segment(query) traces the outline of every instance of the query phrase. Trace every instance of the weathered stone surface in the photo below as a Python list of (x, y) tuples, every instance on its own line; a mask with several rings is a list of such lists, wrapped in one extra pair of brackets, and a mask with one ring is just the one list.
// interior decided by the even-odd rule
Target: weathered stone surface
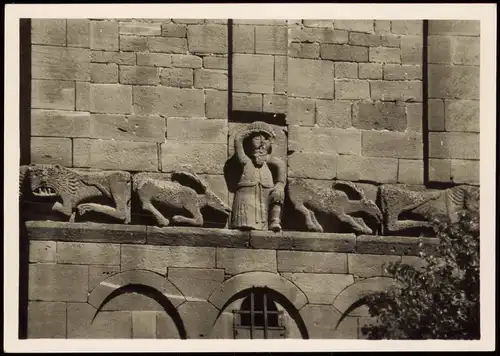
[(423, 103), (405, 103), (406, 110), (406, 114), (407, 130), (417, 132), (422, 132), (423, 110)]
[(452, 42), (453, 38), (450, 36), (428, 36), (428, 63), (437, 64), (452, 64)]
[(287, 108), (287, 115), (286, 120), (289, 125), (314, 126), (315, 122), (315, 100), (310, 99), (300, 98), (288, 97)]
[(321, 44), (321, 58), (331, 60), (337, 61), (354, 62), (368, 62), (369, 58), (368, 49), (367, 47), (359, 46), (342, 45), (334, 44)]
[(163, 311), (164, 307), (154, 299), (144, 294), (135, 292), (127, 292), (117, 296), (113, 298), (101, 305), (101, 311), (141, 311), (145, 310), (150, 311)]
[(91, 100), (90, 105), (90, 111), (98, 113), (132, 113), (132, 87), (118, 84), (91, 84), (90, 89), (90, 96)]
[(71, 138), (39, 137), (31, 137), (31, 163), (42, 164), (58, 164), (66, 166), (71, 166), (72, 161), (71, 152)]
[(29, 264), (29, 279), (28, 294), (29, 300), (52, 301), (70, 301), (83, 302), (87, 300), (88, 280), (88, 266), (72, 265), (46, 264)]
[(128, 339), (132, 337), (132, 324), (131, 313), (127, 311), (99, 312), (94, 320), (93, 317), (96, 313), (96, 309), (90, 305), (85, 303), (68, 303), (67, 308), (67, 338), (88, 339), (113, 339), (115, 338)]
[(31, 108), (48, 109), (75, 110), (75, 82), (67, 81), (43, 80), (32, 80), (31, 101)]
[(444, 104), (443, 100), (439, 99), (428, 99), (428, 125), (430, 131), (445, 131), (445, 119)]
[(378, 157), (407, 158), (408, 159), (420, 159), (423, 157), (422, 136), (421, 134), (408, 132), (387, 132), (365, 131), (362, 138), (363, 156)]
[(26, 224), (30, 240), (43, 240), (93, 242), (124, 243), (145, 243), (146, 239), (146, 226), (141, 226), (118, 224), (78, 223), (43, 221), (28, 221)]
[(137, 65), (144, 66), (166, 67), (170, 67), (172, 64), (172, 54), (156, 53), (137, 53)]
[(372, 20), (335, 20), (334, 23), (334, 27), (340, 29), (358, 32), (365, 32), (370, 33), (374, 31), (374, 21)]
[(392, 102), (366, 102), (362, 101), (353, 105), (353, 126), (359, 128), (369, 130), (380, 130), (403, 131), (407, 128), (407, 125), (405, 111), (405, 107)]
[(193, 70), (189, 68), (162, 68), (160, 72), (160, 76), (161, 84), (165, 86), (172, 87), (186, 88), (190, 88), (193, 86), (194, 82)]
[(274, 92), (276, 93), (285, 94), (288, 89), (288, 60), (286, 56), (274, 56)]
[(134, 113), (139, 114), (161, 114), (165, 116), (182, 117), (203, 117), (205, 108), (203, 90), (195, 89), (186, 89), (146, 86), (134, 87), (133, 91), (134, 109)]
[(370, 86), (371, 97), (373, 100), (392, 101), (422, 101), (422, 81), (371, 81)]
[(423, 162), (420, 160), (413, 160), (399, 159), (398, 179), (398, 183), (413, 184), (417, 185), (424, 184), (424, 171)]
[(34, 44), (46, 45), (59, 46), (66, 46), (66, 19), (41, 19), (35, 18), (31, 20), (31, 43)]
[(277, 251), (277, 256), (278, 272), (294, 272), (317, 273), (347, 273), (347, 255), (343, 253), (327, 252), (313, 252), (291, 251)]
[(358, 66), (359, 66), (358, 73), (360, 79), (382, 79), (383, 75), (382, 64), (378, 63), (359, 63)]
[(431, 158), (445, 158), (468, 159), (480, 159), (479, 148), (479, 133), (446, 132), (448, 133), (432, 132), (429, 136), (429, 154)]
[(242, 111), (262, 111), (263, 103), (263, 95), (261, 94), (238, 93), (234, 93), (232, 97), (232, 106), (233, 110)]
[(117, 51), (119, 48), (119, 27), (117, 21), (90, 21), (90, 48), (96, 50), (100, 50)]
[(330, 28), (297, 28), (291, 27), (289, 29), (288, 40), (291, 41), (307, 43), (312, 43), (316, 42), (323, 43), (337, 43), (339, 44), (348, 42), (349, 31), (340, 30), (334, 30)]
[(255, 53), (255, 26), (243, 26), (237, 25), (239, 26), (233, 24), (233, 49), (234, 53)]
[(201, 68), (202, 66), (202, 58), (198, 56), (190, 55), (177, 54), (173, 54), (172, 57), (172, 65), (175, 67), (196, 68)]
[(479, 99), (479, 67), (471, 66), (455, 66), (431, 64), (429, 66), (429, 98), (460, 99)]
[(157, 312), (151, 311), (133, 311), (132, 314), (132, 339), (156, 339), (156, 328)]
[(392, 20), (391, 23), (391, 31), (394, 33), (407, 35), (408, 34), (413, 34), (418, 35), (423, 33), (423, 21), (421, 20)]
[(303, 25), (307, 27), (333, 27), (333, 21), (331, 20), (304, 20), (306, 19), (302, 20)]
[(189, 301), (180, 306), (178, 310), (185, 326), (188, 338), (208, 338), (210, 332), (219, 312), (211, 303), (198, 301)]
[(183, 38), (163, 37), (147, 37), (147, 46), (150, 52), (173, 53), (188, 53), (188, 45), (187, 40)]
[(274, 56), (243, 54), (235, 54), (233, 57), (233, 90), (237, 92), (266, 93), (274, 93), (274, 84), (273, 80), (274, 76)]
[(151, 36), (157, 36), (162, 35), (162, 24), (158, 23), (149, 23), (139, 22), (133, 21), (135, 22), (119, 22), (119, 33), (128, 35)]
[(222, 144), (193, 143), (167, 142), (162, 144), (162, 172), (170, 172), (185, 169), (193, 169), (193, 173), (218, 174), (222, 174), (224, 165), (227, 159), (227, 146)]
[(90, 156), (91, 142), (94, 140), (87, 139), (73, 138), (73, 167), (83, 167), (90, 168)]
[(165, 138), (165, 119), (155, 116), (147, 117), (131, 115), (93, 114), (90, 118), (90, 138), (109, 139), (127, 141), (156, 142), (164, 142)]
[(320, 56), (320, 45), (317, 43), (303, 43), (291, 42), (288, 48), (288, 56), (291, 57), (311, 59), (318, 59)]
[(454, 183), (470, 184), (474, 184), (479, 185), (480, 181), (480, 160), (451, 160), (451, 177)]
[(415, 35), (405, 35), (401, 37), (401, 63), (414, 64), (420, 64), (420, 66), (422, 62), (423, 42), (423, 37)]
[(346, 317), (337, 328), (338, 321), (340, 320), (341, 315), (332, 305), (319, 305), (309, 304), (300, 310), (300, 314), (306, 325), (310, 338), (315, 339), (357, 339), (357, 329), (358, 325), (357, 318), (351, 317)]
[(228, 130), (227, 121), (223, 120), (208, 120), (201, 118), (167, 118), (167, 140), (181, 141), (212, 143), (225, 143), (227, 140), (227, 134)]
[(206, 56), (204, 57), (203, 58), (203, 66), (204, 68), (213, 69), (220, 69), (227, 70), (228, 68), (228, 59), (227, 57), (217, 56)]
[(228, 115), (227, 113), (228, 107), (228, 95), (227, 91), (205, 90), (205, 105), (206, 117), (210, 119), (227, 119)]
[(253, 248), (262, 249), (285, 250), (313, 251), (326, 252), (353, 252), (355, 248), (355, 234), (322, 233), (287, 231), (277, 233), (265, 231), (251, 231), (250, 236), (250, 246)]
[(451, 159), (429, 159), (429, 180), (436, 182), (452, 182), (451, 173)]
[(308, 152), (296, 152), (288, 156), (288, 176), (295, 178), (332, 179), (336, 177), (337, 154), (327, 154)]
[(401, 65), (395, 64), (384, 64), (384, 80), (415, 80), (422, 79), (422, 67), (419, 65), (409, 65), (405, 64)]
[(445, 125), (446, 131), (475, 132), (479, 132), (480, 126), (480, 116), (479, 101), (468, 100), (452, 101), (446, 100), (444, 108), (445, 116)]
[(335, 99), (366, 99), (370, 97), (370, 85), (368, 81), (360, 80), (335, 80)]
[(89, 280), (88, 285), (89, 291), (93, 290), (101, 282), (111, 276), (120, 272), (120, 266), (119, 265), (115, 266), (89, 266)]
[(334, 64), (334, 68), (335, 78), (348, 79), (357, 79), (358, 77), (358, 65), (357, 63), (345, 62), (335, 62)]
[(56, 258), (57, 254), (56, 249), (56, 242), (52, 241), (30, 241), (29, 246), (29, 263), (36, 262), (56, 262)]
[(31, 112), (31, 135), (35, 136), (80, 137), (88, 137), (89, 133), (89, 121), (90, 115), (86, 112), (58, 111), (59, 110), (45, 110), (33, 109)]
[(381, 47), (369, 47), (369, 62), (394, 63), (401, 63), (401, 51), (399, 48)]
[(263, 97), (263, 111), (265, 112), (280, 113), (286, 113), (287, 109), (288, 97), (285, 95), (268, 94), (264, 94)]
[(51, 46), (44, 46), (32, 45), (32, 58), (31, 75), (33, 79), (46, 79), (69, 80), (73, 80), (90, 81), (90, 53), (88, 49), (80, 48), (71, 48)]
[(224, 281), (224, 269), (206, 269), (182, 268), (168, 267), (168, 278), (182, 293), (186, 298), (187, 301), (192, 301), (207, 300), (212, 292)]
[(395, 183), (397, 179), (398, 160), (394, 158), (366, 157), (347, 155), (341, 155), (338, 160), (337, 169), (337, 179), (357, 181), (358, 180), (376, 182)]
[(361, 155), (361, 132), (358, 130), (347, 130), (335, 128), (313, 127), (302, 127), (293, 125), (289, 127), (288, 144), (288, 149), (291, 151), (316, 152), (346, 154)]
[(480, 65), (480, 41), (479, 37), (453, 37), (453, 43), (452, 61), (454, 64), (469, 65)]
[(255, 29), (255, 53), (270, 54), (285, 55), (287, 52), (287, 27), (267, 26), (257, 26)]
[(28, 306), (27, 337), (31, 339), (46, 338), (66, 338), (66, 303), (60, 302), (47, 302), (29, 301)]
[(120, 36), (120, 51), (129, 52), (144, 52), (148, 50), (148, 37), (138, 36)]
[(202, 69), (195, 69), (194, 72), (194, 86), (197, 88), (209, 88), (213, 89), (224, 90), (228, 88), (228, 80), (227, 71), (218, 70)]
[(370, 47), (376, 47), (381, 45), (381, 36), (377, 34), (371, 34), (356, 32), (350, 32), (349, 35), (349, 44), (354, 45)]
[(222, 248), (217, 248), (217, 268), (224, 268), (226, 274), (235, 275), (241, 273), (255, 271), (277, 272), (276, 252), (272, 250), (252, 250), (244, 249)]
[(353, 276), (348, 274), (325, 274), (303, 273), (290, 273), (287, 278), (299, 287), (306, 295), (310, 304), (331, 304), (337, 295), (345, 288), (354, 283)]
[(122, 245), (121, 254), (121, 267), (122, 271), (133, 269), (145, 269), (157, 272), (165, 275), (168, 267), (182, 267), (215, 268), (215, 248), (205, 247), (158, 246), (149, 246), (127, 245)]
[(194, 25), (192, 26), (188, 26), (188, 33), (187, 33), (189, 49), (190, 53), (227, 53), (227, 26), (217, 25)]
[(182, 24), (174, 24), (168, 23), (170, 24), (162, 24), (161, 27), (161, 35), (167, 37), (174, 37), (185, 38), (187, 35), (187, 26)]
[(356, 252), (360, 254), (394, 255), (403, 255), (418, 256), (420, 249), (418, 244), (423, 243), (423, 249), (429, 252), (435, 252), (438, 242), (438, 238), (433, 238), (398, 236), (378, 236), (378, 237), (367, 235), (357, 236)]
[(480, 20), (429, 20), (429, 34), (452, 35), (477, 36), (479, 36), (480, 32)]
[(113, 63), (121, 65), (136, 65), (136, 54), (134, 53), (123, 52), (105, 51), (91, 51), (91, 62), (100, 63)]
[(158, 313), (156, 323), (156, 339), (180, 339), (180, 332), (177, 326), (170, 315), (166, 313)]
[(397, 35), (390, 35), (386, 34), (381, 36), (381, 45), (387, 47), (393, 47), (400, 48), (401, 46), (401, 36)]
[(235, 19), (233, 23), (238, 25), (240, 24), (257, 25), (261, 25), (266, 26), (264, 25), (278, 26), (282, 26), (286, 25), (286, 20), (278, 20), (258, 19)]
[(375, 30), (376, 33), (385, 34), (387, 34), (391, 32), (391, 21), (389, 20), (374, 20), (374, 24)]
[(328, 61), (289, 58), (288, 63), (288, 71), (294, 74), (288, 77), (288, 95), (293, 96), (332, 99), (333, 97), (333, 63)]
[(111, 63), (91, 63), (91, 79), (92, 83), (117, 83), (119, 79), (118, 65)]
[(155, 84), (159, 84), (159, 73), (158, 69), (154, 67), (132, 66), (120, 66), (120, 83), (125, 84), (138, 84), (142, 85)]
[(87, 264), (110, 265), (120, 265), (120, 244), (86, 243), (64, 242), (59, 241), (57, 244), (57, 262), (64, 264)]
[(348, 272), (353, 275), (361, 277), (366, 277), (385, 276), (386, 274), (384, 270), (390, 262), (391, 263), (401, 261), (401, 256), (386, 256), (382, 255), (360, 254), (347, 254), (348, 264)]
[(90, 48), (90, 21), (87, 19), (67, 19), (67, 39), (66, 39), (68, 47), (79, 47)]

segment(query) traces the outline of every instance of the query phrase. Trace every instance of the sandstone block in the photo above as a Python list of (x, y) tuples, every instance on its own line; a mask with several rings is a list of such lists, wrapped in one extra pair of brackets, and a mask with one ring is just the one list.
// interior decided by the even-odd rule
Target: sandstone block
[[(245, 248), (249, 246), (248, 240), (249, 240), (248, 232), (231, 229), (210, 228), (206, 227), (201, 229), (184, 226), (170, 226), (162, 228), (154, 226), (149, 226), (147, 230), (147, 243), (153, 245), (182, 246), (209, 247)], [(223, 175), (200, 175), (202, 179), (206, 180), (214, 192), (222, 199), (228, 195), (227, 187)]]
[(373, 100), (392, 101), (422, 101), (422, 81), (370, 81), (371, 97)]
[(435, 182), (452, 182), (451, 169), (451, 159), (429, 159), (429, 180)]
[(306, 19), (302, 20), (303, 25), (307, 27), (333, 27), (333, 21), (331, 20), (304, 20)]
[(293, 272), (316, 273), (334, 273), (347, 274), (347, 254), (330, 252), (315, 252), (293, 251), (277, 251), (277, 256), (278, 272)]
[(370, 97), (370, 82), (363, 80), (335, 80), (335, 99), (365, 99)]
[(387, 34), (391, 32), (391, 21), (389, 20), (375, 20), (374, 22), (375, 32), (381, 34)]
[(430, 131), (445, 131), (445, 117), (444, 104), (443, 100), (439, 99), (428, 99), (428, 125)]
[(32, 79), (47, 79), (70, 80), (90, 81), (90, 53), (88, 49), (80, 48), (72, 48), (49, 46), (42, 46), (34, 45), (32, 48)]
[(383, 72), (382, 69), (382, 64), (378, 63), (360, 63), (358, 64), (359, 68), (359, 74), (358, 74), (360, 79), (382, 79)]
[(479, 134), (475, 133), (471, 133), (449, 132), (445, 133), (431, 132), (429, 135), (429, 154), (431, 158), (443, 158), (466, 159), (480, 159), (479, 150)]
[(294, 74), (288, 77), (288, 95), (293, 96), (319, 98), (332, 99), (334, 87), (333, 82), (333, 63), (328, 61), (289, 58), (288, 63), (288, 71)]
[(463, 184), (472, 184), (479, 185), (480, 181), (480, 160), (451, 160), (451, 178), (454, 183)]
[(153, 311), (135, 311), (131, 313), (132, 315), (132, 339), (156, 339), (156, 328), (157, 312)]
[(67, 39), (66, 39), (68, 47), (79, 47), (90, 48), (90, 43), (89, 39), (90, 37), (90, 21), (87, 19), (67, 19)]
[(384, 64), (384, 80), (417, 80), (422, 79), (422, 69), (420, 65), (408, 65), (388, 64)]
[(225, 144), (227, 141), (228, 126), (226, 120), (208, 120), (201, 118), (167, 118), (167, 140), (183, 142), (198, 143), (218, 143)]
[(277, 93), (283, 94), (287, 92), (288, 84), (288, 64), (287, 57), (283, 56), (274, 56), (274, 92)]
[(429, 34), (448, 35), (479, 36), (480, 32), (480, 21), (476, 20), (429, 20)]
[(188, 45), (187, 40), (183, 38), (165, 37), (147, 37), (147, 46), (150, 52), (173, 53), (188, 53)]
[(356, 46), (333, 44), (321, 44), (321, 59), (327, 59), (336, 61), (357, 62), (368, 62), (369, 58), (368, 53), (368, 48), (361, 46)]
[(333, 101), (329, 100), (316, 100), (316, 123), (320, 126), (325, 127), (329, 127), (346, 128), (351, 127), (351, 101), (343, 101), (337, 100)]
[(423, 20), (391, 20), (391, 30), (393, 33), (407, 35), (421, 35), (423, 32)]
[(397, 48), (401, 47), (401, 36), (397, 35), (387, 35), (387, 34), (381, 36), (381, 45), (385, 47), (397, 47)]
[(120, 245), (116, 244), (90, 243), (62, 242), (57, 242), (57, 262), (63, 264), (91, 264), (114, 265), (120, 265)]
[(91, 62), (96, 63), (114, 63), (120, 65), (136, 65), (136, 54), (127, 52), (119, 52), (97, 51), (91, 51)]
[(180, 339), (180, 333), (176, 324), (170, 315), (166, 313), (157, 313), (156, 330), (156, 339)]
[(201, 24), (205, 23), (206, 20), (202, 19), (195, 19), (192, 18), (188, 19), (172, 19), (172, 22), (176, 23), (185, 24)]
[(138, 22), (135, 21), (131, 22), (119, 22), (119, 33), (127, 35), (148, 36), (158, 36), (162, 35), (162, 28), (160, 23), (152, 23)]
[(287, 111), (287, 97), (286, 95), (264, 94), (263, 97), (263, 112), (282, 113), (286, 113)]
[(296, 152), (288, 156), (288, 177), (321, 179), (334, 179), (336, 176), (336, 169), (338, 156), (335, 154), (330, 154), (306, 152)]
[[(276, 135), (275, 141), (275, 145), (273, 149), (273, 155), (286, 161), (287, 157), (287, 137), (283, 126), (270, 124), (274, 131)], [(234, 153), (234, 139), (236, 134), (240, 132), (248, 127), (249, 123), (239, 123), (229, 122), (229, 135), (228, 139), (229, 145), (227, 146), (228, 150), (228, 157), (232, 156)]]
[(118, 51), (119, 47), (119, 25), (117, 21), (109, 21), (106, 20), (102, 21), (90, 21), (90, 48), (96, 50)]
[(399, 183), (420, 185), (424, 184), (424, 177), (423, 162), (420, 160), (413, 160), (399, 159), (398, 180)]
[[(359, 254), (395, 255), (403, 256), (406, 255), (417, 256), (422, 249), (429, 253), (434, 253), (437, 251), (437, 247), (439, 240), (436, 238), (426, 238), (402, 236), (384, 236), (360, 235), (357, 238), (356, 252)], [(423, 245), (420, 247), (420, 243)]]
[(228, 87), (228, 81), (227, 72), (221, 70), (199, 69), (195, 69), (194, 72), (194, 84), (196, 88), (206, 88), (222, 90), (226, 90)]
[(97, 113), (132, 113), (132, 88), (131, 86), (116, 84), (91, 84), (90, 89), (90, 96), (91, 100), (90, 105), (90, 111)]
[(467, 66), (454, 66), (431, 64), (429, 67), (429, 98), (462, 99), (479, 99), (479, 67)]
[(274, 60), (273, 56), (242, 54), (235, 54), (233, 57), (233, 91), (238, 92), (263, 93), (274, 93)]
[(111, 63), (91, 63), (91, 79), (92, 83), (118, 83), (118, 77), (119, 79), (118, 70), (118, 65)]
[(158, 69), (154, 67), (134, 66), (120, 66), (120, 84), (146, 85), (150, 85), (159, 84), (160, 80), (159, 77), (159, 73)]
[(66, 19), (39, 19), (35, 18), (31, 20), (31, 43), (34, 45), (38, 44), (43, 45), (62, 46), (66, 45)]
[(92, 140), (84, 138), (81, 139), (76, 137), (73, 141), (73, 167), (90, 167), (90, 154), (91, 144)]
[(340, 29), (357, 32), (363, 32), (370, 33), (374, 31), (374, 21), (372, 20), (335, 20), (334, 23), (334, 27), (338, 29)]
[(227, 159), (227, 146), (223, 144), (215, 144), (201, 143), (195, 144), (191, 143), (167, 142), (162, 145), (162, 171), (166, 172), (170, 172), (183, 169), (192, 169), (195, 173), (216, 174), (222, 174), (224, 165)]
[(405, 112), (405, 107), (392, 102), (367, 102), (361, 101), (353, 105), (353, 126), (359, 128), (369, 130), (381, 130), (404, 131), (407, 127)]
[(126, 36), (122, 35), (121, 37), (120, 35), (120, 51), (133, 52), (144, 52), (148, 50), (148, 37), (138, 36)]
[(348, 316), (337, 326), (338, 320), (340, 319), (341, 315), (335, 307), (331, 305), (319, 305), (309, 304), (300, 310), (300, 314), (306, 325), (311, 338), (318, 339), (357, 339), (357, 334), (358, 322), (357, 318)]
[(48, 136), (71, 137), (88, 137), (89, 133), (89, 121), (90, 115), (86, 112), (77, 112), (67, 111), (31, 109), (31, 136)]
[(156, 311), (165, 311), (164, 307), (156, 300), (142, 293), (132, 292), (128, 292), (119, 295), (115, 297), (108, 302), (102, 307), (101, 311), (149, 311), (147, 312)]
[(346, 155), (340, 155), (338, 160), (337, 169), (337, 178), (342, 180), (363, 181), (368, 181), (382, 183), (393, 183), (397, 182), (398, 159), (394, 158), (366, 157)]
[(369, 47), (369, 58), (370, 62), (394, 63), (401, 63), (401, 51), (399, 48), (381, 47)]
[(405, 103), (406, 110), (406, 114), (407, 130), (418, 132), (422, 132), (423, 105), (422, 103)]
[(56, 262), (56, 241), (30, 241), (29, 246), (29, 263), (36, 262)]
[(335, 78), (356, 79), (358, 78), (358, 65), (357, 63), (345, 62), (335, 62), (334, 64), (334, 68)]
[(295, 28), (291, 27), (293, 28), (289, 28), (288, 40), (291, 41), (306, 43), (312, 43), (316, 42), (323, 43), (336, 43), (338, 44), (347, 43), (349, 39), (349, 32), (342, 30), (334, 30), (330, 28)]
[(215, 56), (207, 56), (203, 57), (203, 67), (209, 69), (218, 69), (227, 70), (228, 68), (228, 59), (227, 57)]
[(120, 265), (112, 266), (94, 266), (90, 265), (89, 268), (89, 291), (93, 290), (100, 282), (115, 274), (120, 272)]
[(444, 109), (445, 115), (445, 125), (446, 131), (476, 132), (479, 132), (480, 128), (480, 124), (479, 101), (466, 100), (452, 101), (446, 100)]
[(67, 310), (67, 338), (88, 339), (130, 339), (132, 336), (132, 324), (131, 313), (128, 311), (104, 311), (97, 314), (95, 319), (92, 319), (97, 310), (87, 303), (68, 303)]
[(173, 54), (172, 57), (172, 64), (174, 67), (195, 68), (201, 68), (202, 66), (202, 58), (198, 56), (191, 55)]
[(255, 53), (255, 26), (240, 26), (242, 25), (235, 26), (233, 23), (233, 49), (234, 53)]
[(31, 137), (31, 163), (40, 164), (58, 164), (64, 166), (72, 166), (72, 143), (70, 138), (40, 137)]
[(165, 37), (171, 37), (186, 38), (187, 34), (187, 26), (183, 24), (177, 24), (169, 23), (167, 24), (162, 24), (161, 27), (161, 35)]
[(233, 110), (244, 111), (257, 111), (261, 112), (263, 109), (263, 95), (261, 94), (237, 93), (234, 93), (232, 100), (232, 106)]
[(133, 91), (134, 107), (134, 113), (139, 114), (161, 114), (165, 116), (178, 117), (203, 117), (205, 111), (204, 94), (203, 90), (195, 89), (190, 89), (170, 88), (161, 86), (157, 87), (149, 86), (142, 86), (140, 87), (134, 87)]
[(420, 159), (423, 157), (422, 138), (421, 134), (406, 132), (388, 132), (367, 131), (363, 132), (362, 143), (363, 148), (362, 152), (364, 156), (377, 157), (407, 158), (408, 159)]
[(158, 53), (137, 53), (137, 65), (145, 66), (164, 67), (170, 67), (172, 64), (172, 55), (168, 54)]
[[(345, 288), (354, 283), (353, 275), (341, 274), (325, 274), (303, 273), (290, 273), (287, 278), (299, 287), (306, 295), (310, 304), (332, 304), (336, 296)], [(352, 257), (352, 254), (347, 255)]]
[(75, 83), (68, 81), (42, 80), (32, 80), (31, 101), (31, 107), (41, 109), (50, 109), (71, 110), (75, 110)]
[(28, 292), (30, 300), (51, 301), (69, 301), (84, 302), (87, 300), (88, 280), (88, 266), (50, 264), (49, 264), (29, 264), (29, 281)]
[(287, 110), (287, 122), (289, 125), (312, 126), (315, 124), (315, 100), (310, 99), (300, 98), (288, 97)]
[(179, 307), (178, 311), (186, 327), (187, 337), (190, 338), (209, 338), (213, 325), (219, 314), (219, 310), (214, 307), (211, 303), (203, 301), (188, 301)]
[(285, 55), (287, 52), (287, 27), (269, 26), (256, 26), (255, 31), (255, 53), (264, 54), (268, 54)]
[(180, 290), (187, 300), (207, 300), (210, 295), (214, 290), (218, 286), (224, 281), (224, 269), (208, 269), (182, 268), (168, 267), (168, 279)]
[(434, 64), (452, 64), (452, 36), (428, 36), (428, 62)]
[(361, 155), (361, 133), (359, 130), (318, 127), (306, 127), (292, 126), (289, 129), (288, 144), (288, 151), (316, 152)]
[(192, 26), (188, 26), (188, 32), (187, 32), (189, 51), (192, 53), (227, 53), (227, 26), (217, 25), (194, 25)]
[(348, 269), (350, 274), (355, 275), (361, 277), (368, 277), (383, 276), (387, 275), (384, 270), (389, 263), (393, 263), (401, 260), (400, 256), (371, 255), (371, 254), (347, 254), (348, 264)]
[(314, 59), (318, 59), (320, 56), (320, 45), (317, 43), (302, 43), (292, 42), (288, 48), (288, 55), (291, 57), (299, 58)]
[(193, 70), (189, 68), (162, 68), (160, 72), (160, 80), (162, 85), (170, 87), (188, 88), (192, 87), (194, 83)]
[(243, 24), (254, 25), (264, 26), (268, 25), (273, 26), (283, 26), (287, 24), (286, 20), (279, 20), (249, 19), (236, 19), (232, 22), (237, 25)]
[(66, 338), (66, 303), (60, 302), (49, 302), (29, 301), (27, 313), (28, 319), (27, 324), (28, 328), (27, 333), (27, 337), (31, 339), (44, 338)]
[(349, 44), (353, 45), (369, 47), (376, 47), (381, 45), (381, 36), (377, 34), (372, 34), (356, 32), (350, 32), (349, 35)]
[(469, 65), (480, 65), (480, 41), (479, 37), (453, 37), (453, 44), (452, 61), (454, 64)]
[(149, 117), (144, 117), (132, 115), (107, 115), (93, 114), (90, 120), (90, 138), (107, 139), (121, 141), (161, 142), (165, 141), (165, 119), (153, 116)]
[(421, 64), (422, 62), (423, 40), (422, 36), (410, 35), (401, 36), (401, 63), (408, 64)]
[(228, 103), (227, 105), (228, 95), (227, 91), (205, 90), (205, 103), (206, 117), (212, 119), (227, 119), (228, 115), (227, 114)]
[(237, 249), (217, 248), (217, 268), (223, 268), (226, 274), (235, 275), (241, 273), (253, 271), (262, 271), (275, 272), (277, 271), (276, 252), (272, 250), (259, 250)]

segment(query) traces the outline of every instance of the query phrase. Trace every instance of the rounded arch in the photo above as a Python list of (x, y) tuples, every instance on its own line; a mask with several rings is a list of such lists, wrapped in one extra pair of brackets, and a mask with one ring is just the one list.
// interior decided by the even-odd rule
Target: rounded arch
[(222, 283), (210, 296), (208, 300), (220, 311), (223, 309), (227, 302), (235, 295), (245, 290), (252, 288), (267, 288), (275, 291), (282, 295), (293, 305), (296, 310), (300, 310), (303, 306), (307, 304), (307, 296), (296, 285), (283, 277), (277, 274), (269, 272), (247, 272), (232, 277)]

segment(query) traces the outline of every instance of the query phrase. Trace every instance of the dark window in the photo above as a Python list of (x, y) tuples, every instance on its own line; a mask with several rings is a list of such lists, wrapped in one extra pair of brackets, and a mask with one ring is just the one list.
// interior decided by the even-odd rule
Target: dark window
[(242, 302), (240, 310), (234, 310), (234, 334), (235, 338), (254, 339), (273, 339), (286, 337), (286, 330), (283, 324), (284, 313), (278, 310), (273, 298), (272, 293), (265, 289), (251, 289), (246, 297)]

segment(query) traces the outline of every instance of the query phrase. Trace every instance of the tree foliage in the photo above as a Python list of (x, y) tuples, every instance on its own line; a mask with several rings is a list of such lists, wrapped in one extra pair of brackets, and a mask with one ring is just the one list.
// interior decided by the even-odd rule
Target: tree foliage
[(368, 339), (480, 339), (479, 274), (479, 213), (461, 212), (457, 222), (451, 223), (435, 222), (439, 244), (436, 253), (420, 252), (424, 267), (418, 268), (399, 262), (390, 264), (386, 269), (390, 276), (399, 282), (400, 287), (370, 295), (366, 299), (370, 314), (377, 321), (373, 324), (366, 326), (361, 330)]

